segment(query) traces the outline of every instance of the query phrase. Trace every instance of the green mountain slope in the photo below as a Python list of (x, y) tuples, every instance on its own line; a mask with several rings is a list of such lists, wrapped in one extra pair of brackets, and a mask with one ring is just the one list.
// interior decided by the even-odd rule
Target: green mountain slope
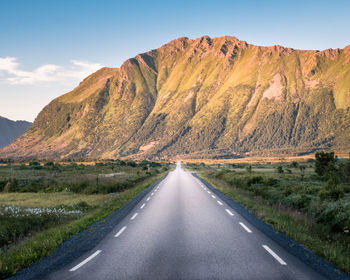
[(12, 144), (0, 151), (0, 157), (93, 157), (112, 158), (128, 156), (137, 158), (152, 157), (229, 157), (239, 155), (257, 154), (261, 155), (300, 154), (322, 149), (332, 149), (345, 152), (350, 151), (350, 46), (343, 49), (316, 51), (296, 50), (279, 46), (261, 47), (248, 44), (233, 37), (210, 38), (205, 36), (197, 39), (179, 38), (161, 47), (128, 60), (119, 68), (104, 68), (89, 76), (74, 90), (54, 100), (42, 110), (29, 130)]

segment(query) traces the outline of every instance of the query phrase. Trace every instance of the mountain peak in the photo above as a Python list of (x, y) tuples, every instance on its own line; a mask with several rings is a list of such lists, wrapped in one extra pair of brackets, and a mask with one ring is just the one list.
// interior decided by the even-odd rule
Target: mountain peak
[(296, 50), (278, 45), (265, 47), (252, 45), (233, 36), (214, 37), (203, 36), (195, 39), (183, 37), (174, 40), (158, 48), (126, 60), (120, 68), (103, 68), (88, 77), (74, 90), (54, 100), (40, 112), (31, 129), (9, 146), (0, 151), (0, 157), (97, 157), (114, 158), (125, 157), (146, 158), (179, 156), (184, 157), (228, 157), (255, 153), (272, 155), (291, 153), (306, 153), (319, 149), (350, 150), (350, 130), (347, 113), (350, 106), (350, 86), (349, 82), (350, 64), (350, 46), (343, 49), (317, 51)]

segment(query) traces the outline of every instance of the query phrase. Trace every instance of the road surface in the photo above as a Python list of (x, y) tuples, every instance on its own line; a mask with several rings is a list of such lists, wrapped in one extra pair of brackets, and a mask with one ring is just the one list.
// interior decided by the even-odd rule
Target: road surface
[(92, 250), (62, 269), (52, 273), (47, 279), (189, 279), (326, 279), (278, 245), (258, 230), (222, 201), (189, 172), (185, 172), (178, 163), (176, 169), (172, 172), (143, 199), (125, 219)]

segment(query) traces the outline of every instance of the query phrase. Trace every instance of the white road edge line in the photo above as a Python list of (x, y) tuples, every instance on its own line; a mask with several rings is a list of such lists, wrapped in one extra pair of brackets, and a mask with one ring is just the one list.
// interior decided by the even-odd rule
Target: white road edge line
[(275, 252), (266, 245), (262, 245), (263, 248), (268, 252), (282, 265), (287, 265), (287, 263), (280, 258)]
[(123, 228), (119, 230), (117, 234), (114, 236), (116, 237), (120, 236), (124, 231), (127, 227), (125, 225)]
[(217, 203), (222, 206), (223, 205), (221, 201), (217, 200)]
[(138, 214), (139, 213), (135, 213), (131, 218), (131, 220), (134, 220)]
[(82, 266), (88, 262), (100, 253), (103, 250), (97, 250), (97, 251), (83, 261), (74, 267), (69, 270), (70, 271), (72, 272), (78, 269)]
[(248, 233), (252, 233), (252, 232), (244, 223), (240, 222), (239, 223)]
[(213, 194), (212, 197), (213, 198), (215, 199), (216, 198)]
[(234, 216), (234, 215), (229, 209), (225, 209), (225, 210), (230, 216)]
[(146, 204), (145, 203), (139, 208), (142, 209), (144, 208)]

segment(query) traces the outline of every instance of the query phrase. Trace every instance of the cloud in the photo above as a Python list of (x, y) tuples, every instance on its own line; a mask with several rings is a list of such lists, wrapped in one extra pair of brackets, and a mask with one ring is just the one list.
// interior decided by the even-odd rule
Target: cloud
[(20, 65), (17, 58), (11, 57), (0, 58), (0, 75), (5, 76), (5, 80), (10, 83), (16, 85), (36, 85), (54, 82), (66, 82), (79, 81), (83, 79), (87, 76), (94, 72), (103, 67), (101, 64), (88, 62), (87, 61), (71, 60), (69, 66), (63, 66), (52, 64), (47, 64), (40, 66), (35, 69), (31, 71), (24, 71), (20, 69)]

